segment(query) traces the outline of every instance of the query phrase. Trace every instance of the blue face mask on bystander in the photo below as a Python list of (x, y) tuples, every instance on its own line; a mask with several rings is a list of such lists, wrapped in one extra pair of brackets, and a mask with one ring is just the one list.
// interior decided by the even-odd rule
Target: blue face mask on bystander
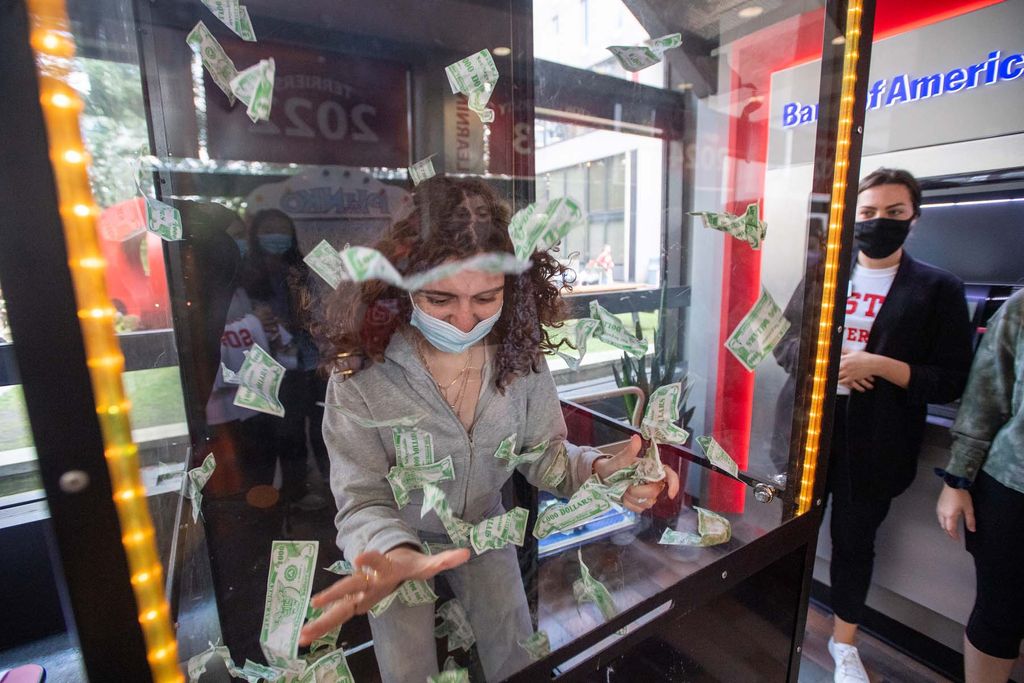
[(261, 249), (271, 254), (280, 256), (287, 252), (293, 245), (293, 238), (289, 235), (272, 233), (258, 236), (258, 242)]

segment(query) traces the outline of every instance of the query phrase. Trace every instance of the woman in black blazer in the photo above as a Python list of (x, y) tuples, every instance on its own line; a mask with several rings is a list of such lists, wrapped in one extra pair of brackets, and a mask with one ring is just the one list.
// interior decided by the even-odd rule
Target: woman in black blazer
[[(905, 171), (881, 168), (864, 178), (859, 187), (855, 237), (858, 258), (851, 277), (830, 454), (827, 489), (832, 498), (831, 530), (833, 549), (831, 564), (832, 605), (836, 620), (828, 648), (836, 663), (835, 682), (869, 682), (854, 643), (871, 579), (876, 532), (887, 515), (892, 499), (907, 489), (914, 478), (929, 403), (947, 403), (961, 396), (972, 358), (969, 318), (962, 283), (952, 274), (911, 258), (901, 247), (920, 211), (920, 187), (912, 175)], [(792, 345), (781, 344), (775, 356), (789, 373), (791, 368)]]

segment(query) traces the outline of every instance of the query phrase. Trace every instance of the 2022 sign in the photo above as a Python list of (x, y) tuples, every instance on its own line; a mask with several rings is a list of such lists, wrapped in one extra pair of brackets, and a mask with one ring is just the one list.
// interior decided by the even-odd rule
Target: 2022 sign
[(255, 44), (231, 41), (229, 52), (239, 69), (256, 62), (269, 51), (275, 57), (276, 73), (270, 121), (252, 124), (241, 107), (229, 108), (225, 99), (212, 83), (206, 83), (209, 154), (215, 158), (289, 163), (381, 167), (403, 167), (409, 164), (408, 133), (407, 68), (397, 63), (262, 42)]

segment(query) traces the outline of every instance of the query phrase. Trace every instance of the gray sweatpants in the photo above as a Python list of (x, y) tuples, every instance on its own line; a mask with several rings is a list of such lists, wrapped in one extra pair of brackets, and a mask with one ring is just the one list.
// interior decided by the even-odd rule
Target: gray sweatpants
[[(529, 656), (518, 644), (532, 635), (533, 630), (514, 545), (473, 557), (463, 565), (442, 574), (465, 609), (476, 639), (476, 643), (487, 681), (500, 681), (531, 663)], [(409, 607), (396, 600), (380, 617), (369, 617), (377, 662), (384, 683), (425, 683), (428, 677), (438, 673), (439, 667), (436, 656), (436, 641), (433, 634), (436, 604), (427, 604)]]

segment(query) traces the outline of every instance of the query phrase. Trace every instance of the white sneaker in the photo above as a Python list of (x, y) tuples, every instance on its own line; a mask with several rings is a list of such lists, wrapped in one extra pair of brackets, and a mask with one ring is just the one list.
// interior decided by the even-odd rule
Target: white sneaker
[(836, 643), (831, 637), (828, 642), (828, 650), (835, 663), (834, 683), (871, 683), (859, 655), (857, 648), (851, 645)]

